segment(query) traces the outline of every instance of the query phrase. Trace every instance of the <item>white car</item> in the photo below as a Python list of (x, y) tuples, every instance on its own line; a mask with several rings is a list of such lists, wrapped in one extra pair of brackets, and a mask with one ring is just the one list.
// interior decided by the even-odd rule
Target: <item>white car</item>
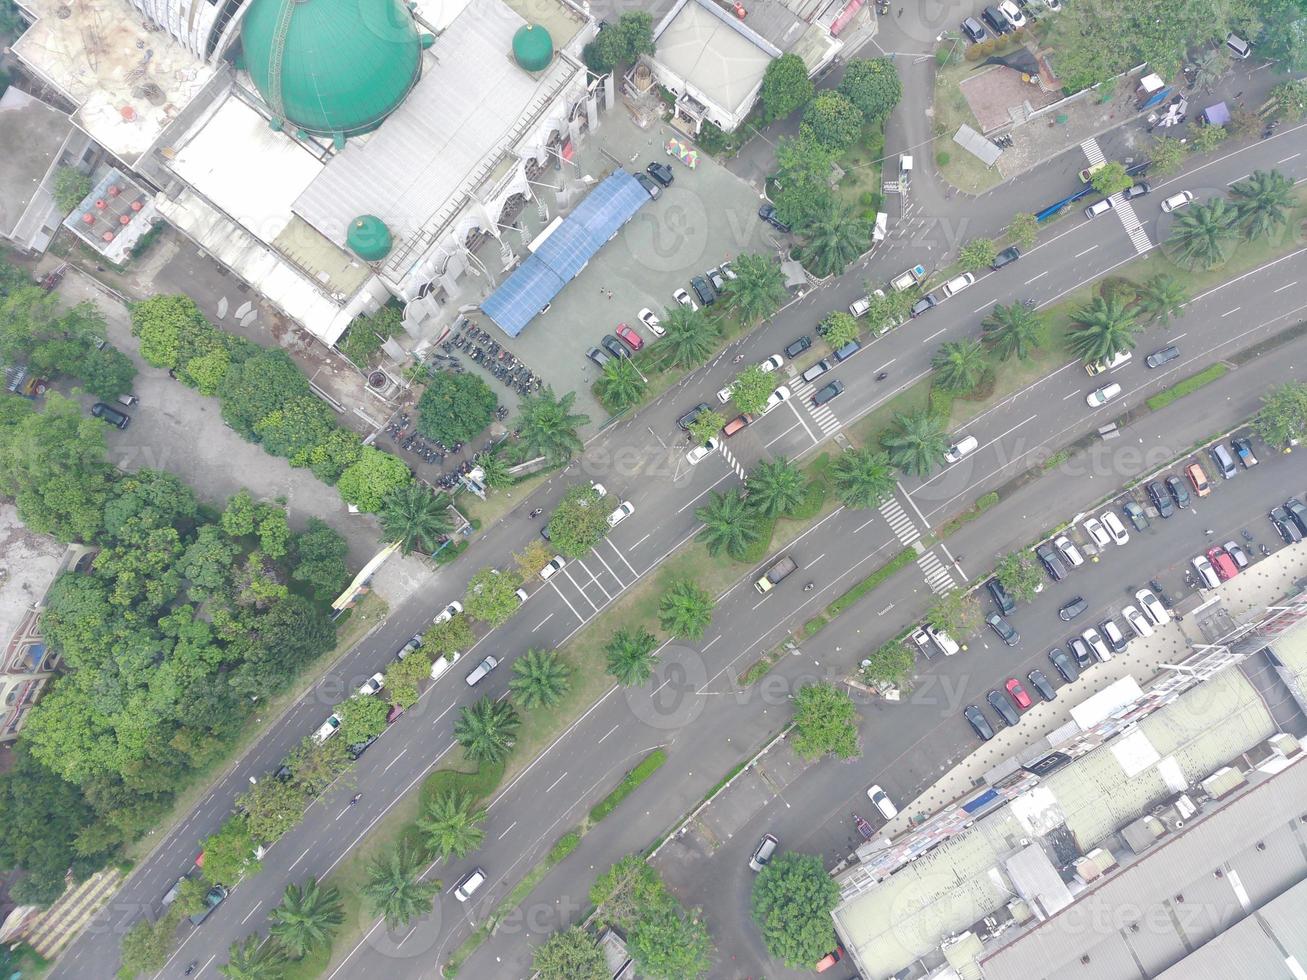
[(975, 282), (975, 274), (968, 272), (960, 275), (950, 280), (943, 285), (940, 290), (945, 298), (950, 297), (967, 288)]
[(898, 813), (897, 809), (882, 788), (877, 785), (874, 785), (867, 790), (867, 796), (886, 820), (893, 819)]
[(615, 527), (633, 513), (634, 509), (633, 504), (628, 501), (622, 501), (618, 508), (611, 513), (607, 519), (608, 523), (610, 527)]
[(1097, 389), (1086, 396), (1086, 403), (1092, 408), (1096, 408), (1101, 407), (1121, 393), (1122, 389), (1119, 383), (1112, 383)]
[(465, 681), (468, 686), (474, 686), (498, 666), (499, 661), (493, 656), (487, 656), (465, 677)]
[(1061, 0), (1044, 0), (1047, 7), (1056, 13), (1062, 9)]
[(763, 414), (765, 414), (791, 397), (791, 391), (787, 386), (783, 385), (777, 388), (769, 397), (766, 404), (763, 409)]
[(1088, 206), (1084, 209), (1084, 214), (1087, 219), (1091, 219), (1112, 209), (1113, 205), (1109, 198), (1105, 198), (1092, 205)]
[(603, 498), (607, 495), (607, 491), (603, 484), (592, 481), (591, 485), (596, 494), (599, 499)]
[(687, 291), (683, 288), (678, 287), (673, 293), (673, 297), (676, 302), (692, 310), (698, 310), (697, 304), (692, 300)]
[(732, 394), (732, 386), (728, 386), (716, 392), (716, 396), (719, 402), (723, 404), (729, 402)]
[(719, 266), (719, 270), (724, 277), (728, 280), (733, 281), (737, 279), (737, 275), (729, 263), (730, 262), (724, 262)]
[(1112, 658), (1111, 652), (1097, 630), (1090, 628), (1082, 632), (1082, 639), (1086, 642), (1100, 662), (1106, 662)]
[(658, 337), (665, 336), (665, 331), (661, 324), (659, 319), (650, 308), (642, 308), (638, 314), (639, 321), (653, 334)]
[(760, 369), (765, 373), (770, 373), (776, 371), (783, 365), (784, 361), (783, 357), (779, 354), (773, 354), (759, 364)]
[(1122, 615), (1138, 637), (1145, 638), (1153, 635), (1154, 630), (1147, 618), (1133, 605), (1127, 605), (1122, 610)]
[(1101, 521), (1117, 546), (1122, 546), (1128, 543), (1130, 539), (1129, 534), (1120, 519), (1114, 511), (1106, 511), (1101, 516)]
[(1220, 580), (1209, 560), (1202, 554), (1192, 559), (1191, 563), (1205, 587), (1209, 589), (1214, 589), (1220, 586)]
[(1155, 626), (1161, 626), (1170, 622), (1171, 617), (1154, 593), (1147, 589), (1140, 589), (1134, 595), (1141, 608)]
[(461, 653), (456, 651), (449, 655), (443, 655), (439, 656), (433, 661), (430, 672), (430, 677), (432, 681), (436, 680), (451, 668), (461, 657)]
[(1003, 0), (997, 5), (999, 11), (1014, 29), (1022, 27), (1026, 25), (1026, 19), (1018, 7), (1014, 0)]
[(528, 594), (524, 588), (518, 588), (514, 593), (520, 604), (527, 602)]
[(563, 568), (566, 563), (564, 558), (556, 555), (540, 570), (539, 575), (541, 579), (546, 581)]
[(454, 616), (463, 612), (463, 606), (461, 602), (455, 600), (448, 605), (433, 619), (433, 623), (437, 624), (450, 621)]
[(1161, 203), (1161, 210), (1168, 213), (1192, 203), (1195, 199), (1195, 193), (1188, 191), (1182, 191), (1165, 199)]
[(710, 437), (704, 445), (692, 448), (686, 455), (686, 459), (689, 465), (695, 465), (718, 449), (720, 444), (716, 437)]
[(1068, 563), (1073, 567), (1078, 567), (1084, 564), (1084, 558), (1074, 543), (1064, 535), (1057, 538), (1053, 541), (1054, 546), (1062, 553)]
[(1106, 530), (1098, 520), (1092, 516), (1084, 520), (1083, 525), (1084, 529), (1099, 549), (1106, 548), (1111, 542), (1111, 538)]
[(385, 684), (385, 677), (383, 673), (378, 672), (373, 675), (360, 686), (356, 696), (366, 696), (375, 694), (383, 688)]
[(332, 713), (329, 717), (316, 731), (313, 736), (314, 741), (319, 744), (323, 743), (337, 732), (341, 724), (341, 720), (338, 714)]

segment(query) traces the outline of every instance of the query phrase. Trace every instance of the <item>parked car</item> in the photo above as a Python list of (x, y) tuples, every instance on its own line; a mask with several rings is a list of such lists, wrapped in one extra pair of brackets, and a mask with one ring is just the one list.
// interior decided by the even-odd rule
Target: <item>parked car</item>
[(1092, 651), (1086, 641), (1081, 636), (1072, 636), (1066, 643), (1079, 668), (1083, 669), (1093, 663), (1094, 659)]
[(1175, 512), (1175, 505), (1165, 486), (1157, 481), (1150, 481), (1146, 486), (1146, 492), (1150, 500), (1159, 512), (1159, 516), (1164, 519), (1170, 518)]
[(607, 521), (610, 527), (615, 527), (631, 515), (634, 511), (634, 505), (628, 501), (622, 501), (616, 509), (608, 516)]
[(1141, 532), (1146, 530), (1150, 527), (1150, 523), (1143, 509), (1138, 503), (1133, 500), (1128, 500), (1122, 503), (1122, 511), (1135, 529), (1137, 531)]
[(1190, 560), (1192, 565), (1202, 585), (1209, 589), (1216, 589), (1220, 584), (1220, 579), (1208, 558), (1204, 555), (1199, 555)]
[(898, 813), (897, 808), (879, 785), (872, 785), (866, 792), (869, 799), (880, 813), (887, 820), (892, 820)]
[(775, 206), (768, 202), (763, 204), (758, 211), (759, 218), (781, 233), (788, 234), (791, 230), (790, 226), (779, 219), (776, 215)]
[(779, 843), (777, 838), (770, 834), (764, 834), (748, 861), (751, 870), (759, 873), (771, 859)]
[(1284, 508), (1292, 522), (1302, 534), (1307, 535), (1307, 508), (1297, 497), (1290, 497), (1284, 503)]
[(228, 889), (220, 884), (214, 884), (205, 894), (201, 908), (188, 917), (190, 922), (193, 926), (200, 926), (209, 916), (225, 899), (228, 895)]
[(1234, 454), (1221, 443), (1217, 443), (1209, 447), (1208, 452), (1214, 466), (1224, 479), (1228, 480), (1236, 476), (1240, 471), (1236, 465)]
[(949, 298), (967, 288), (975, 282), (975, 275), (969, 272), (965, 272), (949, 280), (939, 288), (943, 298)]
[(1250, 440), (1245, 437), (1233, 439), (1231, 444), (1236, 456), (1239, 460), (1240, 464), (1246, 469), (1256, 466), (1258, 461), (1253, 452)]
[(96, 402), (90, 410), (90, 414), (124, 431), (129, 426), (131, 419), (127, 414), (102, 402)]
[(987, 693), (986, 699), (990, 706), (1007, 726), (1016, 726), (1020, 720), (1019, 714), (1006, 694), (997, 690), (992, 690)]
[(1082, 596), (1076, 596), (1061, 607), (1058, 612), (1059, 617), (1062, 621), (1069, 622), (1081, 615), (1087, 609), (1087, 602)]
[(719, 269), (715, 267), (706, 271), (704, 274), (717, 294), (721, 294), (725, 287), (726, 280)]
[(1051, 543), (1046, 542), (1036, 547), (1035, 552), (1037, 557), (1043, 565), (1046, 572), (1053, 581), (1062, 581), (1068, 574), (1067, 569)]
[(1236, 541), (1229, 541), (1224, 543), (1222, 547), (1234, 562), (1237, 568), (1241, 571), (1247, 568), (1250, 564), (1250, 560), (1247, 554), (1241, 546)]
[(1168, 490), (1177, 507), (1181, 509), (1189, 508), (1190, 504), (1190, 497), (1188, 491), (1183, 482), (1180, 478), (1172, 475), (1165, 478), (1165, 483)]
[(1021, 710), (1029, 709), (1033, 704), (1031, 697), (1021, 684), (1019, 680), (1015, 678), (1009, 678), (1005, 683), (1004, 687), (1007, 693)]
[(999, 0), (998, 9), (1014, 30), (1026, 26), (1026, 18), (1014, 0)]
[(938, 301), (934, 294), (927, 294), (915, 302), (910, 310), (910, 317), (915, 318), (923, 314), (938, 305)]
[(830, 359), (822, 359), (804, 370), (801, 374), (801, 379), (806, 383), (810, 383), (822, 375), (831, 370), (834, 365)]
[(1136, 635), (1142, 638), (1146, 638), (1152, 635), (1154, 631), (1151, 623), (1134, 605), (1126, 605), (1122, 610), (1123, 617)]
[(443, 609), (437, 616), (433, 618), (433, 624), (437, 624), (447, 622), (457, 615), (463, 612), (463, 606), (460, 601), (454, 600)]
[(356, 696), (367, 696), (375, 694), (384, 688), (385, 684), (385, 675), (380, 672), (375, 673), (363, 683), (357, 691)]
[(1135, 597), (1141, 609), (1148, 617), (1154, 626), (1161, 626), (1170, 622), (1171, 617), (1163, 605), (1154, 593), (1148, 589), (1140, 589), (1135, 593)]
[(1122, 653), (1128, 645), (1128, 640), (1114, 620), (1109, 618), (1103, 621), (1100, 628), (1105, 639), (1114, 653)]
[(986, 622), (990, 627), (1008, 647), (1015, 647), (1020, 641), (1020, 634), (1003, 616), (997, 613), (990, 613), (986, 618)]
[(701, 402), (688, 412), (679, 418), (677, 423), (679, 428), (683, 430), (688, 431), (690, 427), (697, 419), (701, 414), (711, 411), (710, 406), (706, 403)]
[(1239, 570), (1236, 564), (1223, 547), (1212, 547), (1207, 552), (1206, 556), (1222, 582), (1227, 581), (1235, 577)]
[(997, 253), (994, 260), (991, 264), (991, 270), (997, 271), (1014, 262), (1020, 258), (1021, 253), (1017, 246), (1011, 246), (1002, 250)]
[(623, 345), (612, 335), (604, 335), (600, 342), (601, 346), (607, 351), (610, 356), (617, 359), (621, 359), (629, 357), (629, 353)]
[(669, 187), (674, 182), (674, 173), (671, 167), (662, 162), (655, 161), (649, 164), (645, 171), (651, 176), (660, 184), (665, 187)]
[(378, 735), (372, 735), (361, 741), (346, 746), (346, 752), (351, 760), (357, 761), (366, 751), (379, 737)]
[(1084, 214), (1087, 219), (1091, 219), (1112, 209), (1113, 206), (1110, 198), (1103, 198), (1097, 202), (1084, 208)]
[(1291, 519), (1283, 507), (1276, 506), (1269, 511), (1269, 518), (1277, 532), (1286, 544), (1292, 544), (1302, 540), (1302, 533)]
[(763, 409), (762, 414), (765, 414), (789, 399), (791, 396), (791, 391), (789, 387), (785, 385), (781, 385), (776, 388), (769, 397)]
[(1156, 368), (1178, 357), (1180, 352), (1177, 345), (1171, 344), (1156, 350), (1147, 355), (1144, 360), (1146, 367), (1151, 369)]
[(974, 17), (967, 17), (961, 23), (961, 28), (965, 35), (974, 43), (978, 43), (986, 39), (988, 35), (984, 27)]
[(1122, 389), (1120, 384), (1114, 382), (1097, 389), (1087, 395), (1086, 402), (1092, 409), (1101, 407), (1121, 393)]
[(679, 287), (673, 291), (673, 297), (676, 302), (692, 310), (697, 310), (698, 307), (690, 297), (687, 291), (683, 288)]
[(718, 449), (720, 444), (719, 440), (715, 437), (710, 437), (708, 441), (703, 445), (692, 448), (686, 455), (686, 459), (689, 465), (695, 465), (707, 456)]
[(806, 351), (812, 347), (812, 340), (810, 336), (805, 335), (796, 339), (784, 348), (784, 354), (791, 359)]
[(1012, 27), (995, 6), (985, 6), (981, 13), (981, 18), (997, 37), (1010, 32)]
[(662, 192), (662, 187), (645, 173), (635, 173), (635, 178), (647, 192), (651, 198), (655, 200), (659, 198)]
[(1042, 671), (1037, 668), (1028, 672), (1027, 679), (1034, 690), (1046, 701), (1052, 701), (1056, 699), (1056, 694), (1053, 686)]
[(1078, 679), (1079, 671), (1071, 657), (1058, 647), (1049, 652), (1049, 660), (1055, 670), (1067, 683), (1071, 683)]
[(341, 719), (338, 714), (333, 712), (319, 727), (315, 732), (313, 736), (314, 741), (320, 745), (336, 734), (340, 727), (341, 723)]
[(1009, 615), (1015, 610), (1015, 602), (997, 577), (993, 577), (986, 582), (986, 587), (1002, 615)]
[(1088, 517), (1083, 522), (1083, 528), (1097, 547), (1101, 549), (1108, 547), (1111, 543), (1111, 537), (1098, 519), (1094, 517)]
[(1121, 521), (1113, 511), (1105, 511), (1101, 516), (1101, 522), (1111, 537), (1114, 544), (1118, 546), (1123, 546), (1129, 542), (1129, 535)]
[(586, 352), (586, 357), (590, 359), (596, 366), (602, 369), (610, 359), (609, 355), (597, 347), (590, 347)]
[(1126, 189), (1123, 193), (1123, 197), (1127, 200), (1132, 200), (1143, 196), (1151, 192), (1151, 185), (1145, 181), (1141, 181)]
[(644, 342), (643, 338), (625, 323), (619, 323), (615, 331), (617, 336), (635, 351), (642, 349)]
[(700, 303), (705, 307), (712, 305), (716, 300), (716, 295), (711, 286), (705, 278), (701, 276), (696, 276), (691, 279), (691, 286)]
[(637, 316), (640, 322), (653, 334), (658, 337), (665, 336), (665, 331), (658, 317), (648, 308), (642, 308)]
[(1185, 206), (1189, 204), (1195, 200), (1195, 193), (1188, 191), (1182, 191), (1163, 200), (1161, 204), (1161, 210), (1168, 213)]
[(1118, 351), (1114, 356), (1108, 358), (1084, 364), (1086, 373), (1091, 377), (1122, 366), (1131, 361), (1133, 357), (1132, 351)]
[(1081, 635), (1082, 640), (1086, 643), (1093, 654), (1099, 662), (1105, 662), (1111, 659), (1112, 655), (1107, 644), (1098, 631), (1091, 627), (1083, 631)]
[(1084, 564), (1084, 558), (1076, 545), (1066, 535), (1062, 535), (1052, 541), (1072, 568), (1078, 567)]
[(499, 660), (493, 656), (487, 656), (471, 671), (465, 676), (465, 682), (469, 687), (474, 686), (483, 679), (498, 666)]
[(964, 717), (978, 737), (985, 741), (992, 739), (995, 733), (992, 727), (980, 708), (976, 705), (968, 705), (964, 710)]
[(946, 631), (927, 625), (924, 630), (938, 649), (946, 656), (952, 656), (960, 652), (960, 646)]
[(784, 358), (779, 354), (774, 354), (769, 356), (757, 365), (765, 373), (772, 373), (784, 365)]
[(834, 380), (816, 392), (812, 397), (812, 403), (816, 408), (826, 404), (835, 398), (844, 391), (844, 386), (842, 382), (838, 380)]
[(1194, 461), (1187, 465), (1184, 471), (1194, 491), (1199, 498), (1205, 497), (1211, 493), (1211, 484), (1201, 463)]
[(723, 436), (729, 438), (741, 431), (755, 420), (755, 416), (750, 413), (741, 413), (726, 423), (722, 430)]
[(739, 278), (728, 261), (723, 261), (718, 268), (727, 281), (733, 281)]
[(422, 638), (421, 634), (416, 634), (397, 652), (396, 661), (402, 661), (410, 654), (422, 646)]

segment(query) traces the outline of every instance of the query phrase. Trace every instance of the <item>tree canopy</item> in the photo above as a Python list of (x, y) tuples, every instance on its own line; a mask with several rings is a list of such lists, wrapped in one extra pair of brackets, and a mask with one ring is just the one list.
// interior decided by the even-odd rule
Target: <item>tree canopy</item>
[(884, 118), (898, 103), (902, 94), (901, 82), (892, 62), (886, 58), (854, 59), (848, 63), (838, 89), (861, 113), (868, 122)]
[(424, 436), (451, 446), (455, 443), (466, 443), (476, 438), (491, 422), (498, 403), (495, 394), (480, 377), (466, 373), (460, 374), (446, 371), (437, 373), (428, 383), (419, 400), (417, 429)]
[(607, 518), (615, 504), (602, 499), (590, 484), (578, 484), (568, 489), (548, 523), (550, 542), (559, 553), (569, 557), (582, 557), (605, 536), (609, 528)]
[(816, 760), (827, 754), (842, 758), (853, 758), (859, 754), (857, 725), (858, 715), (849, 694), (829, 682), (801, 686), (794, 698), (794, 717), (795, 731), (792, 741), (793, 750), (805, 759)]
[(792, 968), (808, 970), (836, 945), (836, 939), (831, 914), (839, 900), (839, 887), (825, 869), (820, 856), (790, 851), (775, 856), (755, 878), (751, 898), (753, 916), (761, 931), (769, 954)]
[(773, 121), (784, 117), (808, 103), (813, 97), (814, 88), (802, 59), (797, 54), (785, 54), (769, 63), (765, 71), (760, 93), (760, 97), (765, 121)]

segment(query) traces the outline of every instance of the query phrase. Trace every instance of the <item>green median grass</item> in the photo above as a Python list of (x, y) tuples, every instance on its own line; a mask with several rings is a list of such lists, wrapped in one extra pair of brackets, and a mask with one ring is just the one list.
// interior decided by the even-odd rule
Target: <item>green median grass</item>
[(1157, 411), (1215, 381), (1228, 373), (1228, 366), (1222, 363), (1216, 363), (1168, 388), (1157, 393), (1147, 399), (1146, 404), (1150, 410)]

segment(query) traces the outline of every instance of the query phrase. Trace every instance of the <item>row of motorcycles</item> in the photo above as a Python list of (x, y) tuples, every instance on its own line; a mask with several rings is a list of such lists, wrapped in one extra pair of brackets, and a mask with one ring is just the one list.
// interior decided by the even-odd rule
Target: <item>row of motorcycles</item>
[(509, 351), (500, 346), (487, 332), (464, 320), (462, 330), (454, 333), (440, 345), (445, 356), (436, 355), (441, 361), (452, 362), (451, 369), (461, 370), (461, 363), (453, 354), (456, 350), (464, 353), (503, 384), (523, 396), (536, 392), (542, 387), (542, 379), (535, 374)]
[(991, 137), (991, 142), (998, 147), (1003, 148), (1011, 147), (1015, 144), (1012, 137), (1013, 136), (1006, 134), (994, 137)]

